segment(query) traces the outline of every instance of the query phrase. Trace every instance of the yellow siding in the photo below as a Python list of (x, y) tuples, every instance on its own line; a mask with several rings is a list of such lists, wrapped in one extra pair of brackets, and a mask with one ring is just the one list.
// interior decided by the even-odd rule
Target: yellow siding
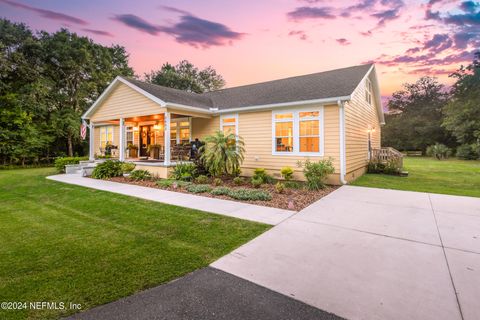
[[(332, 157), (335, 168), (339, 168), (339, 135), (338, 106), (324, 106), (324, 157), (284, 156), (276, 155), (272, 155), (272, 111), (265, 111), (250, 113), (239, 113), (239, 135), (244, 139), (246, 151), (245, 158), (242, 168), (244, 174), (249, 175), (256, 168), (264, 168), (270, 171), (270, 173), (278, 177), (280, 169), (285, 166), (291, 166), (295, 171), (295, 179), (303, 179), (303, 175), (300, 168), (297, 167), (297, 161), (309, 158), (314, 161), (325, 158)], [(332, 182), (339, 179), (335, 175), (330, 178)]]
[(105, 99), (90, 118), (93, 121), (101, 121), (149, 115), (163, 113), (166, 109), (162, 107), (148, 98), (122, 83), (119, 83), (112, 91), (109, 96)]
[(219, 130), (220, 126), (219, 118), (217, 115), (216, 117), (210, 118), (192, 118), (192, 139), (199, 138), (199, 140), (204, 140), (205, 136), (213, 134), (216, 130)]
[(353, 180), (363, 173), (363, 169), (367, 165), (368, 159), (368, 134), (367, 130), (369, 125), (376, 130), (371, 134), (372, 148), (380, 148), (380, 143), (381, 129), (378, 116), (378, 112), (373, 97), (372, 106), (365, 100), (365, 84), (362, 82), (352, 96), (352, 100), (345, 104), (345, 132), (346, 154), (346, 166), (347, 180)]
[[(246, 152), (242, 168), (242, 175), (251, 175), (255, 168), (265, 168), (273, 175), (278, 177), (280, 169), (285, 166), (291, 166), (295, 171), (295, 179), (303, 179), (302, 169), (297, 167), (297, 161), (309, 158), (313, 161), (331, 157), (333, 161), (336, 171), (329, 179), (329, 183), (339, 183), (339, 131), (339, 113), (337, 105), (324, 106), (324, 157), (286, 156), (272, 155), (272, 110), (244, 113), (239, 113), (238, 117), (239, 135), (244, 139)], [(211, 134), (220, 128), (219, 117), (215, 117), (211, 119), (204, 119), (192, 118), (192, 137), (202, 139), (207, 135)]]

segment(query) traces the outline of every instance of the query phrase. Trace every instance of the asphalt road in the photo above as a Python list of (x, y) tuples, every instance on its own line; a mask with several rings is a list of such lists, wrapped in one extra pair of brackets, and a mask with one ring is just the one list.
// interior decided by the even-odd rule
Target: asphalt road
[(303, 319), (338, 320), (343, 319), (315, 308), (291, 298), (219, 270), (208, 267), (194, 272), (171, 282), (75, 315), (67, 319), (101, 319), (105, 320), (138, 319), (148, 319), (191, 320), (195, 319), (262, 320)]

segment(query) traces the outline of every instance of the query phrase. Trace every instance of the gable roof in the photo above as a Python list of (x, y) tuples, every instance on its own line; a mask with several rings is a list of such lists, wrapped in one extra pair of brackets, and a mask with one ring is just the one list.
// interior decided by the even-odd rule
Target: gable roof
[[(198, 94), (148, 83), (134, 79), (117, 77), (82, 117), (87, 118), (92, 114), (96, 107), (108, 94), (115, 85), (120, 82), (145, 95), (163, 107), (167, 105), (194, 109), (208, 113), (246, 109), (261, 107), (318, 102), (336, 102), (340, 100), (350, 100), (352, 94), (365, 77), (375, 68), (372, 63), (322, 72), (276, 80), (230, 88)], [(379, 117), (383, 120), (383, 111), (380, 104)], [(380, 103), (377, 85), (377, 104)]]
[(323, 72), (293, 77), (254, 84), (208, 92), (203, 95), (211, 98), (214, 104), (214, 107), (220, 110), (233, 108), (291, 102), (350, 96), (372, 66), (368, 64)]

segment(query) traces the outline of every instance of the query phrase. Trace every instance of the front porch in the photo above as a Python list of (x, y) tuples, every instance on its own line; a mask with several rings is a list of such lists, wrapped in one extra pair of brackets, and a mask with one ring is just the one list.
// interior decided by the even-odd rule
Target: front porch
[(139, 167), (148, 167), (149, 171), (156, 167), (172, 167), (178, 162), (189, 161), (192, 157), (192, 142), (196, 137), (192, 137), (192, 115), (165, 112), (156, 114), (105, 120), (90, 119), (90, 137), (89, 160), (93, 161), (106, 158), (111, 158), (135, 163)]

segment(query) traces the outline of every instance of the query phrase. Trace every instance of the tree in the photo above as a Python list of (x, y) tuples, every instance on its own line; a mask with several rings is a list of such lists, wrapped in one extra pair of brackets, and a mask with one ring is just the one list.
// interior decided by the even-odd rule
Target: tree
[(212, 135), (205, 137), (205, 145), (201, 147), (201, 157), (204, 162), (206, 169), (214, 176), (219, 176), (224, 174), (235, 175), (238, 171), (244, 159), (244, 142), (242, 138), (232, 133), (226, 134), (221, 131), (217, 131)]
[(94, 43), (88, 37), (82, 37), (70, 32), (66, 28), (52, 34), (42, 32), (40, 38), (44, 52), (46, 82), (49, 89), (48, 98), (50, 109), (50, 119), (56, 134), (66, 140), (68, 155), (73, 157), (74, 149), (74, 144), (80, 142), (79, 131), (81, 115), (87, 110), (89, 106), (100, 94), (112, 79), (117, 75), (132, 76), (134, 71), (128, 66), (128, 59), (124, 49), (117, 46), (109, 48)]
[(163, 64), (160, 70), (151, 72), (145, 74), (145, 80), (150, 83), (191, 92), (200, 93), (221, 89), (225, 84), (224, 79), (210, 66), (202, 70), (200, 70), (187, 60), (182, 60), (175, 66), (168, 63)]
[(123, 47), (116, 45), (108, 47), (97, 44), (85, 37), (81, 37), (64, 29), (52, 34), (45, 32), (33, 33), (25, 24), (13, 23), (5, 19), (0, 20), (0, 163), (20, 163), (35, 161), (57, 155), (64, 155), (66, 150), (71, 156), (75, 151), (81, 154), (87, 144), (79, 139), (80, 116), (96, 99), (116, 75), (133, 76), (133, 71), (128, 64), (128, 55)]
[(445, 116), (443, 126), (452, 133), (459, 143), (464, 144), (480, 144), (480, 52), (477, 52), (472, 63), (466, 67), (462, 67), (450, 76), (457, 79), (456, 83), (452, 86), (452, 99), (445, 107), (443, 111)]
[(400, 150), (422, 150), (424, 153), (428, 145), (432, 145), (438, 142), (450, 146), (455, 143), (451, 136), (441, 125), (443, 118), (442, 111), (448, 100), (449, 96), (443, 85), (438, 83), (437, 79), (430, 77), (422, 77), (416, 83), (403, 85), (404, 89), (393, 93), (392, 97), (388, 103), (389, 112), (386, 117), (386, 124), (382, 130), (382, 145), (391, 146)]

